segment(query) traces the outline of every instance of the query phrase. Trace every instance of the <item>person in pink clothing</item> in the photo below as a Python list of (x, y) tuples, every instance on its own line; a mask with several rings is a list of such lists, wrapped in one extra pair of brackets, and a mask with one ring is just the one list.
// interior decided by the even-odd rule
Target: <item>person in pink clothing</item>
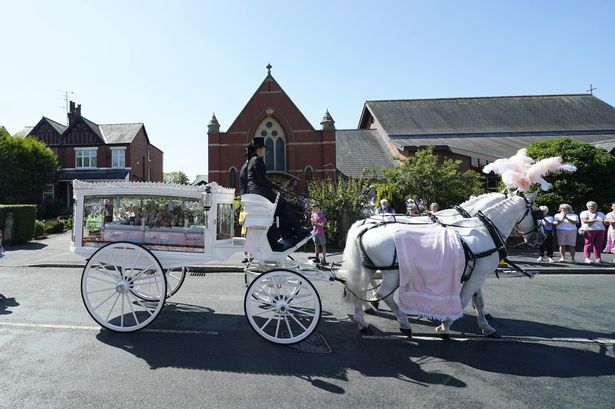
[[(311, 219), (311, 223), (313, 227), (312, 232), (315, 249), (315, 254), (316, 258), (323, 264), (327, 265), (326, 256), (326, 243), (325, 228), (326, 218), (324, 214), (321, 210), (318, 204), (313, 204), (312, 207)], [(319, 258), (319, 246), (322, 253), (322, 259)]]
[(611, 206), (612, 212), (607, 213), (604, 221), (605, 225), (608, 225), (607, 238), (606, 245), (603, 251), (605, 253), (615, 253), (615, 202), (613, 202)]
[(582, 224), (584, 243), (584, 251), (585, 263), (591, 263), (590, 254), (594, 253), (595, 260), (596, 264), (601, 262), (601, 249), (604, 237), (605, 229), (604, 221), (606, 216), (598, 210), (597, 202), (591, 201), (586, 203), (587, 210), (580, 213), (580, 217)]

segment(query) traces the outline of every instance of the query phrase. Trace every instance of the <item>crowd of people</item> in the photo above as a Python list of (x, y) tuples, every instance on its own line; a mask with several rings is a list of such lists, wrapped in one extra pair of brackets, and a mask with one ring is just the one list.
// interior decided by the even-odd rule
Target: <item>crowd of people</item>
[[(584, 242), (583, 250), (585, 263), (592, 263), (591, 255), (594, 257), (593, 262), (601, 264), (601, 253), (615, 253), (615, 201), (611, 206), (612, 211), (606, 214), (598, 210), (598, 204), (593, 201), (587, 201), (586, 206), (587, 210), (582, 211), (578, 216), (569, 204), (564, 203), (559, 206), (557, 214), (550, 216), (548, 207), (540, 206), (544, 216), (541, 223), (546, 238), (539, 251), (538, 261), (543, 261), (545, 253), (549, 262), (554, 262), (554, 239), (558, 240), (559, 262), (566, 262), (566, 251), (570, 256), (570, 262), (575, 263), (575, 247), (578, 234), (582, 235)], [(603, 248), (606, 236), (606, 244)]]

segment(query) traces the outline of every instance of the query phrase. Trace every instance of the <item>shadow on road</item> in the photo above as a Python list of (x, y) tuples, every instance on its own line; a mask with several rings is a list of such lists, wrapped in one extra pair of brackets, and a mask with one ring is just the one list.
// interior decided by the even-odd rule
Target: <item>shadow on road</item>
[[(218, 335), (205, 335), (141, 332), (122, 334), (103, 330), (96, 336), (100, 342), (125, 351), (144, 360), (153, 369), (172, 367), (211, 371), (294, 376), (311, 383), (314, 387), (336, 394), (345, 394), (344, 388), (322, 379), (348, 381), (348, 371), (355, 371), (367, 377), (388, 377), (425, 386), (432, 384), (465, 387), (465, 383), (446, 373), (424, 371), (421, 366), (410, 361), (408, 351), (411, 347), (408, 343), (397, 342), (385, 345), (365, 340), (359, 336), (354, 324), (348, 321), (339, 321), (329, 316), (321, 321), (319, 328), (334, 352), (330, 354), (315, 354), (299, 352), (295, 349), (270, 343), (257, 336), (242, 315), (213, 314), (211, 309), (179, 304), (165, 310), (153, 327), (195, 330), (218, 331)], [(385, 354), (374, 353), (378, 348), (384, 348)]]
[(15, 298), (7, 298), (1, 294), (0, 295), (0, 315), (7, 315), (12, 313), (14, 311), (12, 311), (7, 308), (19, 306), (19, 304), (16, 300)]

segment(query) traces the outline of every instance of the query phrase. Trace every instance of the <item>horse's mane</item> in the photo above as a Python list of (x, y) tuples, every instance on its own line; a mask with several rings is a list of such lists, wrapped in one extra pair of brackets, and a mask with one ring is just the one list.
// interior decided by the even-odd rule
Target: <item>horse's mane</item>
[(459, 206), (464, 207), (472, 205), (488, 196), (495, 194), (500, 194), (502, 193), (494, 192), (487, 192), (489, 193), (484, 193), (478, 196), (474, 197), (471, 198), (461, 203)]

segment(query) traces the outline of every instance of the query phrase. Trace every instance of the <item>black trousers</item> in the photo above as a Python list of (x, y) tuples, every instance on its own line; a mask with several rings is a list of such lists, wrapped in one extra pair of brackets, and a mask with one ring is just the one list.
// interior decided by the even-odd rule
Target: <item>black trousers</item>
[(540, 246), (539, 253), (540, 258), (544, 255), (546, 249), (547, 257), (553, 257), (553, 230), (550, 232), (545, 232), (546, 236), (544, 242)]

